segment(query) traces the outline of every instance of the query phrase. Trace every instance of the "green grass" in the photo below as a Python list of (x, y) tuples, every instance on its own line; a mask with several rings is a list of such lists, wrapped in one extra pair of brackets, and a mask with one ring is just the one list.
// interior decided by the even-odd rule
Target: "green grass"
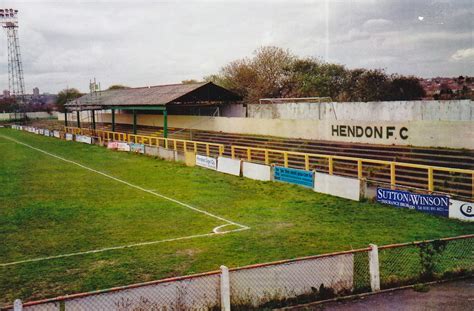
[[(0, 129), (0, 135), (8, 136), (142, 187), (153, 190), (214, 214), (250, 227), (250, 230), (208, 237), (198, 238), (57, 259), (0, 267), (0, 304), (10, 303), (16, 298), (29, 300), (100, 289), (180, 275), (215, 270), (222, 264), (233, 267), (256, 263), (363, 247), (370, 243), (385, 244), (460, 235), (474, 232), (474, 225), (406, 210), (369, 203), (360, 203), (316, 193), (308, 189), (280, 183), (262, 182), (231, 176), (200, 168), (193, 168), (144, 156), (111, 151), (104, 148), (59, 140), (8, 129)], [(64, 162), (0, 137), (0, 263), (15, 261), (133, 243), (160, 240), (207, 233), (224, 222), (196, 212), (71, 164)]]

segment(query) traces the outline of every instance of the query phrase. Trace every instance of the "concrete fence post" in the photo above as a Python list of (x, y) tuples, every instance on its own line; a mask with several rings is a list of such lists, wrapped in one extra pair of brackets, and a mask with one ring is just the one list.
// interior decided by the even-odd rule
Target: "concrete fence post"
[(378, 246), (374, 244), (370, 244), (371, 250), (369, 253), (369, 268), (370, 276), (371, 290), (375, 292), (380, 290), (380, 276), (379, 263), (378, 250)]
[(22, 311), (23, 309), (22, 301), (20, 299), (16, 299), (14, 302), (13, 306), (13, 310), (16, 311)]
[(221, 271), (220, 283), (221, 301), (221, 310), (224, 311), (229, 311), (231, 310), (230, 303), (230, 288), (229, 269), (225, 266), (223, 265), (220, 267)]

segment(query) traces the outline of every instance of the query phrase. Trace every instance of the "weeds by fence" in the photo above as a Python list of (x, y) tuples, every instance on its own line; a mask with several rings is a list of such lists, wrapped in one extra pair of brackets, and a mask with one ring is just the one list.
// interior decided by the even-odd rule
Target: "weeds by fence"
[(384, 246), (379, 248), (380, 270), (381, 289), (385, 289), (400, 286), (413, 284), (419, 282), (425, 282), (472, 273), (474, 269), (474, 234), (465, 238), (455, 238), (405, 244)]
[[(474, 235), (378, 247), (376, 246), (360, 249), (230, 269), (223, 267), (221, 271), (217, 271), (196, 275), (168, 279), (110, 289), (96, 292), (79, 294), (40, 301), (24, 303), (22, 310), (113, 310), (127, 311), (150, 310), (201, 310), (228, 309), (228, 303), (235, 310), (266, 309), (310, 302), (350, 294), (367, 292), (464, 275), (472, 275), (474, 271)], [(63, 133), (53, 131), (53, 136), (62, 137)], [(137, 140), (137, 136), (126, 136)]]
[[(229, 304), (232, 310), (258, 310), (275, 308), (321, 300), (351, 294), (363, 293), (424, 282), (474, 274), (474, 234), (445, 239), (381, 246), (376, 246), (360, 249), (230, 269), (223, 267), (218, 271), (139, 284), (33, 302), (24, 303), (22, 307), (24, 311), (39, 310), (114, 310), (127, 311), (150, 310), (229, 310)], [(5, 309), (12, 310), (13, 305)]]

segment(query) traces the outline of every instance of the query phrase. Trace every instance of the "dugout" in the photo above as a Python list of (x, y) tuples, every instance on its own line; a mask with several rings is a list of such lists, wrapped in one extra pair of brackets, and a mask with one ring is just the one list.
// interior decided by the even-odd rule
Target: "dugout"
[(118, 110), (121, 113), (129, 113), (133, 115), (133, 131), (136, 135), (137, 127), (137, 111), (141, 114), (154, 114), (158, 113), (163, 114), (163, 129), (164, 137), (167, 137), (168, 130), (167, 121), (168, 114), (179, 115), (220, 116), (221, 109), (227, 108), (241, 101), (241, 97), (235, 93), (211, 82), (204, 82), (200, 83), (176, 84), (160, 85), (156, 86), (120, 89), (92, 92), (70, 102), (65, 105), (65, 125), (68, 127), (67, 112), (77, 112), (77, 126), (81, 128), (80, 119), (80, 112), (85, 111), (90, 112), (91, 118), (92, 128), (96, 129), (96, 111), (101, 110), (110, 110), (112, 117), (112, 131), (115, 131), (115, 115)]

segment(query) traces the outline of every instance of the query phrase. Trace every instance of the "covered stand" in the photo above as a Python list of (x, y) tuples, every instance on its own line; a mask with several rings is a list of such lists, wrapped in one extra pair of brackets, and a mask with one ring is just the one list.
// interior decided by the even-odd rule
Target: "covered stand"
[[(198, 109), (198, 111), (205, 110), (210, 107), (218, 107), (227, 103), (241, 100), (240, 96), (230, 91), (211, 82), (205, 82), (201, 83), (177, 84), (153, 86), (151, 87), (129, 88), (102, 91), (92, 94), (88, 94), (66, 104), (66, 112), (76, 111), (78, 123), (78, 127), (80, 127), (80, 111), (92, 111), (92, 125), (95, 130), (95, 110), (111, 110), (112, 122), (112, 131), (115, 131), (115, 118), (116, 110), (129, 111), (133, 114), (133, 133), (136, 134), (137, 130), (137, 111), (144, 113), (152, 113), (159, 110), (163, 115), (163, 134), (166, 138), (168, 134), (167, 116), (169, 112), (176, 114), (191, 114)], [(64, 120), (67, 127), (67, 113)]]

